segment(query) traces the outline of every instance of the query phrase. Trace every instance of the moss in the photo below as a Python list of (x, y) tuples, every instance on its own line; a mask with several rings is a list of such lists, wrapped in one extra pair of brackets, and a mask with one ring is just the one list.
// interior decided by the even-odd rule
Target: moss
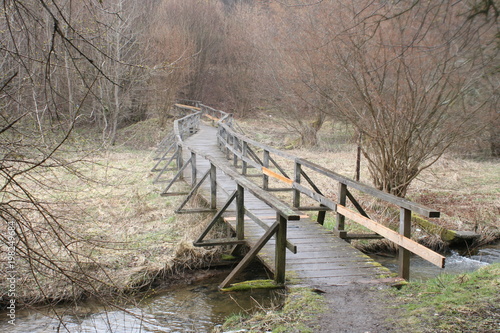
[(226, 292), (235, 291), (242, 291), (256, 289), (276, 289), (281, 288), (284, 286), (278, 284), (273, 280), (253, 280), (249, 281), (246, 281), (238, 283), (232, 284), (231, 287), (221, 289), (221, 290)]
[(412, 222), (418, 224), (421, 228), (425, 230), (429, 233), (439, 235), (442, 240), (446, 242), (450, 242), (454, 239), (456, 238), (457, 234), (455, 231), (449, 230), (441, 226), (439, 226), (419, 216), (413, 214), (412, 217)]
[(238, 257), (232, 255), (224, 254), (221, 256), (221, 260), (228, 261), (233, 261), (238, 259)]

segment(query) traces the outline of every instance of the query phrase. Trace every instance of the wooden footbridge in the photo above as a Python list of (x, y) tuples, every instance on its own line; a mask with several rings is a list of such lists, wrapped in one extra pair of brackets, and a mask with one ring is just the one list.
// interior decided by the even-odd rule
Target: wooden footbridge
[[(313, 285), (335, 285), (388, 281), (387, 272), (371, 259), (350, 245), (349, 240), (385, 238), (399, 245), (399, 278), (409, 279), (410, 252), (414, 253), (440, 267), (444, 267), (445, 258), (410, 239), (412, 212), (428, 218), (439, 218), (439, 212), (401, 198), (396, 197), (345, 177), (311, 162), (272, 148), (250, 139), (238, 131), (232, 115), (198, 103), (192, 105), (176, 104), (175, 109), (184, 116), (174, 122), (174, 130), (160, 144), (155, 158), (157, 162), (152, 171), (158, 172), (154, 182), (163, 182), (168, 170), (175, 170), (175, 175), (164, 189), (162, 195), (183, 195), (187, 196), (175, 213), (211, 213), (214, 217), (193, 245), (197, 246), (246, 245), (250, 250), (219, 287), (228, 287), (234, 279), (253, 259), (258, 258), (272, 272), (277, 283), (284, 284), (290, 277), (297, 283)], [(397, 206), (400, 212), (400, 226), (399, 233), (372, 220), (355, 197), (355, 193), (374, 197), (388, 205)], [(210, 231), (219, 221), (225, 221), (232, 229), (232, 236), (221, 239), (207, 239)], [(345, 219), (358, 223), (372, 231), (367, 234), (352, 234), (345, 230)], [(323, 225), (327, 213), (336, 215), (336, 224), (333, 231), (327, 230)], [(204, 197), (207, 205), (197, 208), (186, 208), (196, 195)], [(191, 185), (190, 192), (176, 192), (174, 183), (182, 179)], [(329, 188), (318, 188), (317, 179), (323, 179), (322, 184), (327, 183)], [(314, 212), (315, 220), (311, 219), (307, 213)]]

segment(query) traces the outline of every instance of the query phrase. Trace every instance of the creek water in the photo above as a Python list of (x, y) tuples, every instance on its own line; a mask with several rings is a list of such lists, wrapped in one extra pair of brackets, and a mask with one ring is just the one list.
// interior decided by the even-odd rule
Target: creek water
[(92, 333), (111, 332), (115, 333), (150, 332), (209, 332), (217, 325), (222, 324), (227, 317), (233, 314), (253, 311), (263, 306), (276, 306), (282, 303), (284, 299), (284, 290), (253, 290), (231, 293), (223, 293), (218, 290), (218, 285), (224, 277), (218, 276), (193, 285), (180, 285), (156, 294), (146, 301), (141, 301), (139, 305), (129, 306), (123, 304), (123, 310), (105, 307), (90, 303), (86, 303), (77, 307), (63, 306), (57, 308), (62, 320), (51, 315), (49, 311), (42, 308), (34, 310), (25, 310), (16, 312), (16, 326), (8, 325), (5, 314), (0, 322), (0, 332), (32, 333), (59, 332)]
[[(500, 263), (500, 242), (495, 244), (489, 245), (477, 250), (473, 253), (465, 254), (458, 251), (452, 251), (446, 258), (445, 268), (442, 269), (432, 264), (417, 256), (412, 256), (410, 263), (410, 279), (414, 281), (417, 280), (426, 280), (437, 276), (442, 273), (458, 274), (472, 271), (489, 264)], [(391, 256), (369, 255), (375, 260), (393, 272), (398, 272), (398, 262), (397, 257)]]

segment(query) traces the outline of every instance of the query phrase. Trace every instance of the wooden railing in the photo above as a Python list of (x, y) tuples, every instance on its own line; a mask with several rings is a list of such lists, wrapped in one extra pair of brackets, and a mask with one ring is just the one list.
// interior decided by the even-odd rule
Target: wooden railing
[[(163, 192), (164, 195), (186, 194), (187, 198), (176, 212), (189, 212), (216, 211), (216, 169), (222, 170), (238, 184), (238, 189), (229, 196), (229, 200), (217, 213), (207, 229), (195, 243), (199, 246), (209, 245), (240, 244), (244, 236), (244, 215), (248, 216), (266, 230), (265, 236), (258, 244), (262, 247), (273, 234), (277, 234), (276, 257), (281, 259), (276, 262), (276, 280), (280, 283), (284, 283), (285, 248), (297, 250), (286, 238), (286, 221), (300, 218), (299, 211), (317, 211), (317, 223), (324, 224), (326, 212), (330, 211), (336, 214), (336, 222), (334, 231), (338, 236), (347, 240), (356, 239), (386, 238), (399, 246), (399, 277), (409, 280), (410, 254), (411, 252), (440, 267), (444, 267), (445, 257), (412, 240), (411, 235), (411, 217), (413, 212), (427, 218), (436, 218), (440, 216), (439, 212), (408, 200), (394, 196), (343, 176), (314, 163), (260, 143), (236, 132), (233, 127), (233, 118), (231, 114), (197, 103), (195, 107), (176, 103), (177, 108), (185, 108), (193, 113), (174, 122), (174, 143), (167, 149), (173, 154), (168, 159), (164, 154), (153, 170), (162, 170), (155, 182), (175, 159), (178, 172)], [(218, 128), (217, 138), (219, 147), (232, 162), (235, 168), (229, 168), (211, 157), (184, 144), (184, 139), (197, 131), (201, 116), (212, 121)], [(356, 198), (354, 190), (399, 208), (399, 232), (386, 227), (370, 218), (364, 208)], [(214, 224), (234, 200), (237, 207), (237, 222), (236, 239), (227, 239), (208, 242), (203, 239)], [(276, 223), (270, 228), (244, 208), (243, 199), (245, 191), (249, 191), (275, 209), (277, 216)], [(208, 177), (211, 181), (210, 209), (184, 210), (184, 205)], [(191, 164), (192, 191), (185, 193), (170, 193), (170, 188), (176, 180), (181, 179), (188, 164)], [(336, 200), (322, 192), (331, 191), (331, 185), (321, 190), (313, 178), (320, 176), (337, 183)], [(372, 230), (372, 234), (355, 234), (346, 232), (345, 218)], [(211, 162), (210, 170), (197, 181), (196, 159), (198, 155)], [(292, 191), (291, 206), (287, 205), (268, 192)], [(258, 251), (252, 249), (241, 263), (244, 267)], [(303, 195), (320, 206), (305, 206), (301, 205)], [(232, 273), (221, 286), (225, 287), (242, 268), (237, 266), (236, 272)], [(182, 155), (183, 149), (189, 149), (191, 158), (183, 162)], [(263, 182), (258, 186), (253, 182), (249, 181), (249, 177), (261, 177)], [(281, 188), (271, 186), (276, 180), (283, 184)], [(168, 160), (162, 169), (157, 168), (163, 160)], [(348, 201), (354, 209), (348, 208)]]
[[(427, 218), (438, 218), (441, 212), (379, 190), (341, 175), (314, 163), (260, 143), (234, 131), (231, 127), (223, 123), (218, 123), (218, 140), (220, 148), (226, 153), (227, 158), (232, 160), (235, 167), (241, 169), (241, 175), (262, 177), (262, 188), (267, 191), (293, 191), (292, 206), (298, 211), (318, 211), (317, 223), (324, 224), (326, 211), (331, 211), (336, 214), (336, 224), (333, 230), (338, 236), (347, 240), (352, 239), (362, 239), (385, 238), (393, 242), (399, 246), (399, 277), (409, 280), (410, 252), (418, 255), (437, 266), (444, 267), (445, 257), (412, 240), (411, 235), (411, 215), (415, 213)], [(400, 216), (399, 221), (399, 233), (371, 219), (360, 203), (355, 197), (354, 190), (398, 207)], [(322, 191), (312, 178), (319, 175), (337, 183), (336, 202), (322, 193), (326, 190), (331, 190), (331, 185)], [(346, 232), (345, 223), (346, 218), (371, 230), (373, 234), (354, 234)], [(301, 206), (301, 194), (319, 203), (319, 207)], [(274, 188), (270, 186), (270, 179), (275, 179), (282, 183), (284, 187)], [(346, 207), (348, 200), (355, 210)], [(250, 168), (258, 172), (252, 174), (248, 173)]]

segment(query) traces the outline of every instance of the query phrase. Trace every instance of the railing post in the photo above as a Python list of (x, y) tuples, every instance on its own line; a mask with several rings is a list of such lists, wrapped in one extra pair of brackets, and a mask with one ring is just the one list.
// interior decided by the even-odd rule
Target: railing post
[(211, 162), (210, 171), (210, 183), (211, 193), (210, 208), (212, 209), (216, 209), (217, 203), (217, 189), (216, 172), (216, 168)]
[[(177, 163), (177, 167), (178, 171), (180, 171), (184, 164), (183, 159), (183, 149), (181, 145), (179, 145), (178, 148)], [(182, 180), (184, 179), (184, 177), (182, 173), (179, 175), (179, 179)]]
[(236, 214), (237, 221), (236, 226), (236, 235), (238, 240), (243, 240), (244, 238), (244, 217), (245, 213), (244, 202), (244, 188), (240, 185), (238, 183), (237, 187), (236, 206), (237, 211)]
[[(265, 168), (269, 168), (269, 151), (265, 150), (264, 149), (263, 161), (263, 165)], [(264, 190), (268, 190), (269, 186), (269, 176), (265, 175), (263, 175), (263, 188)]]
[(229, 132), (226, 131), (226, 148), (225, 146), (226, 154), (226, 159), (229, 160), (230, 158), (230, 152), (229, 147), (232, 143), (233, 139), (230, 135)]
[(221, 144), (220, 137), (222, 137), (223, 129), (223, 127), (221, 126), (219, 126), (218, 129), (217, 141), (217, 145), (219, 148), (220, 150)]
[(197, 175), (196, 154), (193, 152), (191, 152), (191, 167), (192, 185), (193, 187), (196, 185), (197, 181)]
[(287, 226), (287, 219), (277, 213), (276, 217), (279, 222), (279, 226), (276, 235), (275, 261), (276, 262), (275, 273), (275, 282), (281, 285), (285, 284), (286, 259), (286, 248)]
[[(299, 183), (300, 185), (301, 177), (301, 173), (302, 167), (300, 163), (296, 161), (295, 160), (294, 171), (294, 182)], [(300, 207), (300, 191), (296, 189), (294, 189), (293, 194), (293, 207), (296, 208)]]
[[(344, 238), (346, 237), (345, 224), (345, 216), (341, 214), (337, 213), (336, 218), (336, 230), (340, 238)], [(345, 206), (346, 204), (347, 190), (347, 185), (342, 183), (339, 183), (338, 202), (339, 205)]]
[(238, 165), (238, 157), (236, 152), (238, 151), (239, 141), (237, 137), (234, 137), (233, 142), (233, 147), (234, 151), (233, 158), (233, 162), (235, 169)]
[[(245, 158), (247, 157), (247, 153), (248, 143), (245, 141), (243, 141), (242, 150), (242, 157)], [(242, 175), (246, 175), (247, 173), (247, 163), (246, 161), (242, 159)]]
[[(405, 249), (400, 246), (399, 249), (399, 277), (409, 281), (410, 275), (410, 251)], [(405, 237), (410, 238), (411, 236), (411, 210), (406, 209), (404, 208), (400, 208), (400, 222), (399, 233)]]

